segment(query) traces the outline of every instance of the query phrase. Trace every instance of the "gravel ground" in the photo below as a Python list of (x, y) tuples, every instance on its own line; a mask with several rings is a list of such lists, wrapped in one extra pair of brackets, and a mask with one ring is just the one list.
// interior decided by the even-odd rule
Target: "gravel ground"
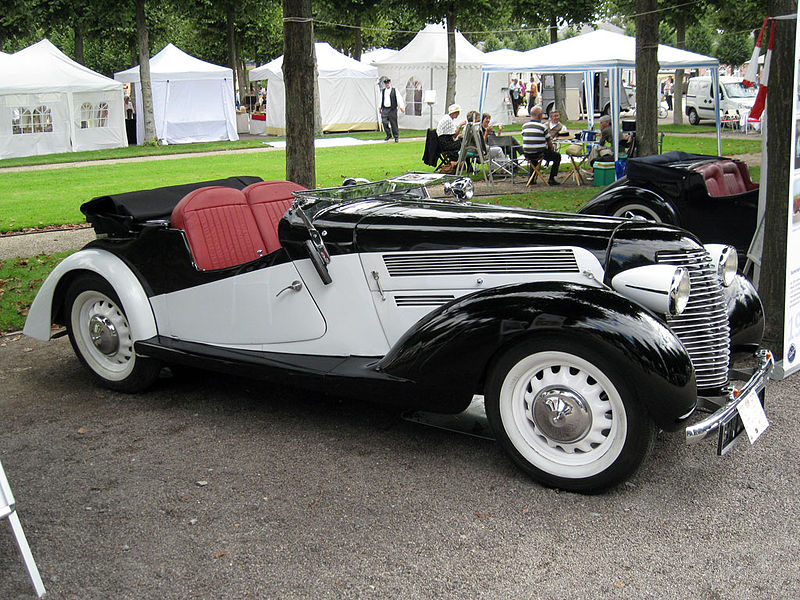
[[(772, 385), (767, 403), (771, 426), (752, 448), (744, 441), (723, 458), (716, 457), (711, 444), (688, 448), (678, 435), (660, 434), (649, 462), (630, 482), (604, 495), (587, 497), (544, 489), (521, 474), (492, 442), (408, 423), (393, 411), (355, 400), (318, 397), (298, 390), (213, 375), (190, 375), (161, 381), (154, 391), (133, 397), (97, 388), (75, 358), (65, 337), (46, 344), (15, 335), (0, 340), (0, 456), (17, 499), (17, 508), (51, 599), (81, 599), (406, 598), (634, 599), (752, 600), (800, 598), (800, 525), (796, 403), (800, 382), (797, 377)], [(8, 528), (0, 527), (0, 599), (13, 600), (34, 596)]]

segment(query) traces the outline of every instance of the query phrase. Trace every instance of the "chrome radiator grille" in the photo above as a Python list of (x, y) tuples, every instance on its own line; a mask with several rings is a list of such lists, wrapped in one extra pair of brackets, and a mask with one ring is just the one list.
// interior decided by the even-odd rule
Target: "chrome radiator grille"
[(578, 266), (572, 249), (553, 249), (514, 251), (466, 251), (450, 252), (446, 251), (390, 254), (382, 256), (390, 277), (492, 274), (513, 274), (562, 272), (578, 272)]
[(730, 331), (722, 289), (710, 258), (705, 250), (658, 252), (657, 262), (688, 268), (690, 274), (691, 290), (689, 302), (684, 312), (678, 316), (667, 316), (667, 324), (676, 334), (688, 351), (695, 369), (698, 389), (718, 387), (727, 385), (730, 353)]

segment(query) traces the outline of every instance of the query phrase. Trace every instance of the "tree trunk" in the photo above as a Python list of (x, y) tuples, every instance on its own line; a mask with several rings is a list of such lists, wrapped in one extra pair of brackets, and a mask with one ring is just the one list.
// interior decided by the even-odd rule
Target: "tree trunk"
[(313, 87), (309, 79), (309, 74), (313, 74), (315, 66), (314, 49), (314, 39), (311, 0), (283, 0), (284, 32), (284, 57), (283, 66), (286, 106), (286, 178), (310, 189), (316, 188), (314, 142), (314, 100)]
[[(779, 361), (783, 356), (784, 325), (785, 319), (784, 308), (787, 255), (787, 235), (790, 165), (790, 136), (786, 134), (791, 130), (792, 111), (794, 104), (793, 71), (795, 66), (791, 52), (794, 47), (796, 22), (792, 20), (776, 20), (774, 50), (770, 67), (766, 117), (768, 152), (768, 169), (762, 172), (762, 185), (766, 185), (766, 205), (759, 291), (765, 310), (766, 321), (765, 326), (764, 345), (772, 349)], [(782, 15), (796, 12), (797, 8), (791, 0), (768, 0), (767, 11), (769, 15)], [(786, 58), (774, 60), (782, 54)]]
[[(683, 124), (683, 85), (685, 74), (683, 69), (676, 69), (673, 88), (673, 124)], [(681, 12), (677, 15), (676, 26), (676, 46), (681, 49), (685, 49), (685, 38), (686, 28), (685, 15)]]
[(145, 0), (136, 0), (135, 12), (136, 16), (137, 37), (139, 52), (139, 68), (143, 115), (144, 129), (143, 142), (147, 144), (157, 141), (154, 118), (152, 92), (150, 74), (149, 38), (145, 12)]
[(237, 68), (237, 78), (240, 83), (240, 101), (243, 105), (246, 99), (245, 97), (250, 95), (250, 83), (248, 73), (242, 58), (241, 43), (237, 40), (236, 44)]
[(232, 69), (233, 79), (232, 84), (235, 96), (238, 97), (241, 103), (242, 82), (239, 79), (239, 90), (237, 94), (237, 73), (238, 75), (235, 35), (235, 19), (234, 21), (235, 9), (233, 3), (229, 1), (225, 5), (226, 15), (226, 33), (228, 49), (228, 67)]
[(636, 0), (636, 75), (637, 79), (636, 98), (637, 115), (636, 132), (639, 156), (645, 156), (657, 153), (657, 112), (659, 97), (657, 75), (659, 69), (657, 56), (658, 38), (658, 23), (657, 0)]
[(455, 102), (456, 92), (456, 53), (455, 30), (455, 9), (448, 10), (446, 19), (447, 41), (448, 57), (445, 107), (448, 107)]
[(84, 45), (84, 38), (83, 31), (77, 26), (74, 30), (74, 55), (75, 61), (81, 64), (81, 65), (85, 65)]
[(361, 23), (361, 16), (358, 12), (355, 17), (355, 21), (354, 38), (352, 58), (360, 62), (363, 49), (363, 45)]
[[(560, 113), (560, 118), (563, 122), (569, 119), (566, 106), (566, 74), (553, 74), (554, 96), (554, 103), (556, 108)], [(550, 43), (556, 43), (558, 39), (557, 18), (554, 14), (550, 19), (549, 29), (550, 37)], [(546, 110), (546, 106), (542, 107)]]

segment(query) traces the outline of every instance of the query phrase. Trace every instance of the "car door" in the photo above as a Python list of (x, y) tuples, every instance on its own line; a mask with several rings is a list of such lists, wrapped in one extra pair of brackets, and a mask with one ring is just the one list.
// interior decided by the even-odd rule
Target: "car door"
[(151, 298), (160, 334), (185, 341), (222, 345), (249, 347), (270, 344), (311, 340), (322, 337), (326, 330), (326, 322), (293, 262), (267, 267), (205, 284)]

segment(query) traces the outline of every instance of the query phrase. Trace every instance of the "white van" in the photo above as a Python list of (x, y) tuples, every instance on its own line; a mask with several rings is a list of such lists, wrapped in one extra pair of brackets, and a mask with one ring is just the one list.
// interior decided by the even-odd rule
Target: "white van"
[[(685, 111), (689, 121), (693, 125), (698, 125), (701, 120), (715, 120), (714, 111), (714, 102), (712, 81), (710, 76), (690, 77), (685, 98)], [(742, 78), (727, 76), (719, 77), (720, 85), (720, 108), (721, 114), (738, 114), (742, 111), (749, 111), (753, 106), (757, 92), (757, 86), (747, 87), (742, 84)]]

